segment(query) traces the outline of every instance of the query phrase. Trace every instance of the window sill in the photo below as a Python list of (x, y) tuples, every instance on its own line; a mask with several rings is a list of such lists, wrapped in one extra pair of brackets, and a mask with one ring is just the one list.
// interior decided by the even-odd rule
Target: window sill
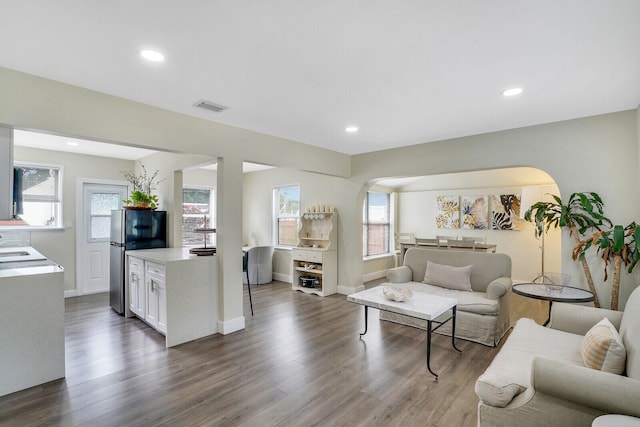
[(291, 251), (296, 247), (290, 246), (285, 246), (275, 245), (274, 248), (276, 250), (287, 251)]
[(383, 254), (375, 255), (364, 257), (363, 256), (363, 261), (367, 261), (372, 260), (387, 258), (391, 258), (395, 256), (395, 254), (391, 253), (387, 253)]

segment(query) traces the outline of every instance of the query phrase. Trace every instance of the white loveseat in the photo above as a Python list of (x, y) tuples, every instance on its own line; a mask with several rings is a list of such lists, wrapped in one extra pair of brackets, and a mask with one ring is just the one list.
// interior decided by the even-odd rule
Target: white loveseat
[[(448, 297), (457, 299), (456, 337), (484, 344), (490, 346), (495, 346), (510, 327), (509, 317), (508, 294), (511, 288), (511, 258), (507, 255), (464, 250), (410, 248), (406, 251), (403, 266), (388, 270), (387, 279), (393, 287)], [(451, 277), (459, 278), (461, 269), (471, 274), (466, 279), (469, 290), (454, 289), (461, 287), (454, 283), (447, 288), (448, 283), (439, 283), (438, 278), (431, 276), (440, 286), (424, 282), (428, 262), (446, 276), (446, 268), (451, 267), (453, 271)], [(427, 329), (426, 321), (384, 311), (380, 315), (380, 319), (392, 321), (424, 329)], [(450, 322), (436, 331), (451, 336)], [(448, 314), (441, 316), (446, 319)]]
[[(483, 375), (478, 378), (475, 388), (480, 401), (478, 408), (478, 426), (500, 426), (515, 425), (519, 427), (536, 426), (590, 426), (596, 417), (609, 413), (640, 417), (640, 288), (636, 288), (628, 300), (624, 312), (613, 311), (585, 306), (557, 303), (553, 305), (550, 328), (543, 327), (528, 319), (520, 319), (501, 349)], [(620, 341), (624, 347), (621, 358), (616, 354), (622, 374), (610, 373), (587, 367), (582, 354), (583, 340), (593, 326), (601, 321), (605, 316), (620, 334), (616, 339), (616, 348)], [(602, 356), (610, 351), (600, 345), (597, 352)]]

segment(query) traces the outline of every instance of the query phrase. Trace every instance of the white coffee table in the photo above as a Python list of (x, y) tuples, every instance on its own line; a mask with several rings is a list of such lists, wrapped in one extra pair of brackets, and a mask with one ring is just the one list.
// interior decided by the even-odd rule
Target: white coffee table
[[(430, 368), (431, 340), (432, 332), (436, 330), (450, 320), (452, 321), (452, 347), (459, 352), (462, 351), (455, 346), (455, 332), (457, 300), (413, 291), (413, 296), (407, 301), (403, 302), (399, 302), (388, 300), (383, 294), (381, 285), (373, 288), (352, 294), (347, 297), (348, 301), (364, 306), (365, 324), (365, 328), (364, 332), (360, 334), (361, 337), (367, 333), (368, 323), (368, 308), (371, 307), (386, 311), (409, 316), (427, 321), (427, 367), (430, 373), (435, 376), (437, 381), (438, 375)], [(442, 321), (433, 320), (451, 309), (453, 314), (448, 318)], [(433, 329), (433, 323), (438, 325)]]

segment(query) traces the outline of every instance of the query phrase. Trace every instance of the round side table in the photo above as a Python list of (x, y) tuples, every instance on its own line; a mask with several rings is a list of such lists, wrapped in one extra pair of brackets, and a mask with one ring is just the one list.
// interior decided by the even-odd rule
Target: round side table
[(549, 301), (549, 306), (548, 317), (542, 326), (546, 326), (550, 321), (552, 304), (554, 301), (559, 302), (568, 302), (572, 303), (583, 302), (590, 302), (594, 300), (594, 294), (587, 290), (579, 288), (564, 286), (559, 290), (548, 290), (545, 285), (537, 283), (520, 283), (512, 286), (512, 291), (516, 294), (529, 298)]

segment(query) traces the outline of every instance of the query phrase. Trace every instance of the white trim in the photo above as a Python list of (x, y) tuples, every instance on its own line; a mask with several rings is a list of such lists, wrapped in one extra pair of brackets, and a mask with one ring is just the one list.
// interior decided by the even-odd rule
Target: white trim
[(390, 258), (395, 257), (395, 253), (387, 252), (389, 253), (377, 254), (379, 255), (374, 255), (363, 257), (363, 261), (365, 262), (367, 261), (385, 258)]
[(241, 330), (245, 329), (245, 317), (244, 316), (226, 321), (218, 321), (218, 325), (217, 329), (219, 334), (225, 335)]
[(84, 247), (83, 241), (84, 237), (84, 231), (86, 227), (83, 221), (84, 213), (84, 205), (83, 201), (84, 187), (86, 185), (108, 185), (125, 186), (127, 189), (127, 193), (129, 193), (131, 188), (128, 182), (124, 180), (120, 181), (121, 180), (100, 179), (77, 177), (76, 182), (76, 187), (75, 232), (75, 239), (76, 247), (74, 256), (75, 258), (75, 283), (74, 283), (76, 295), (85, 295), (79, 291), (78, 280), (80, 278), (81, 268), (80, 263), (77, 261), (82, 258), (79, 253), (81, 248)]
[(82, 292), (77, 289), (73, 289), (75, 290), (65, 290), (64, 293), (64, 299), (68, 298), (80, 296), (104, 293), (108, 292), (108, 288), (107, 290), (99, 290), (88, 292)]
[(364, 285), (361, 285), (354, 288), (355, 287), (350, 287), (339, 285), (337, 289), (338, 294), (347, 295), (365, 290), (365, 289)]
[(271, 240), (274, 247), (283, 246), (289, 246), (287, 245), (279, 245), (278, 240), (278, 229), (279, 209), (279, 198), (276, 196), (279, 194), (279, 190), (283, 188), (294, 187), (298, 187), (299, 197), (298, 201), (299, 203), (299, 212), (297, 217), (298, 221), (298, 227), (300, 224), (300, 220), (302, 212), (302, 187), (300, 183), (296, 183), (292, 184), (288, 184), (278, 185), (272, 186), (272, 208), (271, 231)]
[(57, 191), (58, 199), (57, 201), (58, 205), (58, 210), (57, 215), (59, 223), (52, 227), (46, 226), (28, 226), (29, 231), (38, 231), (42, 229), (64, 229), (64, 181), (64, 165), (56, 164), (34, 162), (22, 161), (14, 161), (13, 167), (31, 167), (43, 169), (47, 168), (52, 169), (58, 169)]
[(273, 275), (273, 279), (279, 281), (287, 283), (292, 283), (292, 276), (290, 275), (279, 273), (275, 273), (274, 271)]
[(367, 282), (373, 280), (386, 277), (386, 276), (388, 269), (384, 269), (386, 270), (381, 270), (376, 272), (370, 273), (363, 275), (363, 282)]
[(79, 292), (78, 291), (74, 289), (75, 290), (65, 290), (64, 293), (64, 299), (73, 297), (80, 296)]

